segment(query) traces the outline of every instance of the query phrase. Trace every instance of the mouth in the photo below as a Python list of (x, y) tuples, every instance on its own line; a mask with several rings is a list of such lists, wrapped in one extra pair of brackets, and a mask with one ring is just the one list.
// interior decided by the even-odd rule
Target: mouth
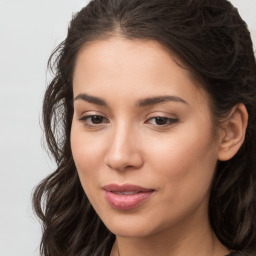
[(140, 205), (146, 200), (153, 194), (155, 190), (153, 189), (144, 188), (136, 185), (128, 184), (120, 185), (114, 184), (110, 184), (103, 187), (104, 191), (104, 195), (107, 202), (110, 206), (116, 209), (121, 210), (127, 210), (132, 209)]

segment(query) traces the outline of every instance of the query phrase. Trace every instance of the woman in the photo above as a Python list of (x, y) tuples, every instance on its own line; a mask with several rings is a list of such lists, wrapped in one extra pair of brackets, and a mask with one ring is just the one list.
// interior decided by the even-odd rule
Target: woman
[(43, 117), (47, 144), (57, 163), (56, 171), (40, 183), (34, 193), (34, 207), (43, 224), (43, 235), (41, 243), (41, 255), (147, 255), (198, 255), (218, 256), (231, 255), (255, 255), (256, 242), (256, 159), (255, 155), (256, 147), (256, 67), (250, 35), (245, 24), (234, 7), (227, 0), (93, 0), (72, 19), (66, 40), (56, 49), (51, 58), (55, 75), (46, 92), (44, 100)]

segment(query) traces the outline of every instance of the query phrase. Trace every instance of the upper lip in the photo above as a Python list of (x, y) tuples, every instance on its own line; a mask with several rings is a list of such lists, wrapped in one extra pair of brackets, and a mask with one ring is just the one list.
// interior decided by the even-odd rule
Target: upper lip
[(147, 192), (154, 191), (154, 189), (146, 188), (137, 185), (129, 184), (124, 184), (120, 185), (116, 184), (108, 184), (103, 187), (103, 189), (109, 192), (130, 192), (134, 191), (143, 192)]

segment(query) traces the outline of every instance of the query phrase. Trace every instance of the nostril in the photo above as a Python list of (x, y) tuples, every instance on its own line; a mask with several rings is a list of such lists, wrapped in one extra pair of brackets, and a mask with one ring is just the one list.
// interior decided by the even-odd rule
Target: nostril
[(136, 169), (140, 168), (143, 164), (143, 162), (142, 158), (139, 153), (135, 153), (126, 157), (125, 156), (121, 157), (117, 157), (115, 158), (112, 154), (112, 156), (110, 155), (106, 157), (105, 164), (111, 169), (119, 171), (129, 170)]

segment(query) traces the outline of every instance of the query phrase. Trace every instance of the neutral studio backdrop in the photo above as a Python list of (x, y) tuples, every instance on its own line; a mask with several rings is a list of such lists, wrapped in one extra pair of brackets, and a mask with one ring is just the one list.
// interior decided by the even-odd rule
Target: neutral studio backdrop
[[(31, 192), (37, 183), (54, 169), (54, 164), (43, 150), (41, 141), (42, 133), (40, 126), (40, 119), (43, 94), (47, 83), (47, 74), (46, 70), (47, 60), (52, 50), (65, 38), (67, 27), (72, 15), (89, 2), (85, 0), (0, 0), (0, 131), (0, 256), (38, 256), (41, 233), (40, 226), (31, 209)], [(241, 15), (248, 25), (253, 37), (254, 42), (256, 46), (256, 20), (255, 16), (256, 6), (256, 0), (230, 0), (239, 10)]]

